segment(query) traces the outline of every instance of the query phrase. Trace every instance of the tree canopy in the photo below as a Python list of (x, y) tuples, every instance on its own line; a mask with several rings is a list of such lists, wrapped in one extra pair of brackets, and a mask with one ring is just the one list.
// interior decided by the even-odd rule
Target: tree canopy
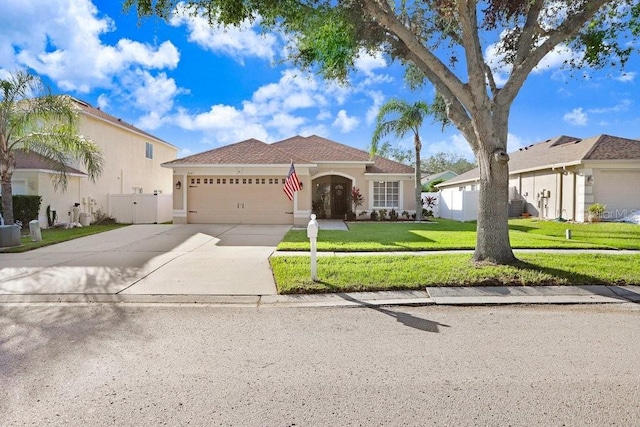
[(422, 169), (424, 173), (433, 174), (449, 170), (458, 174), (466, 172), (476, 167), (474, 163), (469, 161), (461, 155), (448, 152), (439, 152), (424, 160), (422, 164)]

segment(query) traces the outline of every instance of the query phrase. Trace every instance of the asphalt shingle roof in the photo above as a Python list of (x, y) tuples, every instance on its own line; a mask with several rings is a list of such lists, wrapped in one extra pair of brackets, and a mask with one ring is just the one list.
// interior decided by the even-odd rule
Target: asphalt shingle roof
[(367, 162), (371, 160), (369, 154), (361, 150), (314, 135), (308, 137), (296, 136), (274, 143), (273, 145), (286, 151), (295, 153), (314, 162), (344, 161)]
[[(640, 140), (629, 139), (607, 135), (600, 135), (584, 139), (567, 136), (560, 136), (522, 148), (510, 154), (509, 168), (511, 174), (527, 170), (545, 169), (557, 165), (580, 162), (586, 160), (640, 160)], [(479, 169), (475, 168), (443, 183), (444, 185), (465, 182), (479, 178)]]
[(290, 164), (292, 160), (295, 163), (310, 163), (307, 159), (298, 156), (286, 151), (280, 149), (272, 144), (268, 144), (254, 138), (214, 149), (165, 163), (165, 165), (192, 165), (196, 164), (201, 165), (213, 165), (260, 164)]
[[(23, 150), (15, 150), (16, 169), (27, 169), (46, 170), (55, 171), (58, 163), (47, 158), (33, 151), (26, 152)], [(71, 167), (66, 167), (67, 173), (86, 175), (86, 173)]]
[[(187, 165), (223, 165), (246, 164), (288, 164), (292, 161), (301, 164), (328, 162), (354, 162), (371, 163), (370, 157), (367, 152), (314, 135), (308, 137), (296, 136), (271, 144), (265, 143), (256, 139), (250, 139), (172, 161), (163, 164), (168, 166)], [(374, 173), (412, 173), (414, 168), (380, 157), (376, 157), (373, 164), (367, 165), (367, 172)]]

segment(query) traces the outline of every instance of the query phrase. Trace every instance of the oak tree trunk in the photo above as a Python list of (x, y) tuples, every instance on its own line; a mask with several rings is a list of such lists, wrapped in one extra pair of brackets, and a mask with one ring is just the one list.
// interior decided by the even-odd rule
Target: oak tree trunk
[(480, 173), (480, 185), (477, 224), (477, 238), (476, 247), (473, 258), (475, 262), (488, 262), (498, 264), (513, 264), (516, 260), (511, 247), (509, 238), (508, 217), (508, 200), (509, 194), (508, 189), (509, 181), (508, 156), (504, 150), (483, 146), (476, 152)]

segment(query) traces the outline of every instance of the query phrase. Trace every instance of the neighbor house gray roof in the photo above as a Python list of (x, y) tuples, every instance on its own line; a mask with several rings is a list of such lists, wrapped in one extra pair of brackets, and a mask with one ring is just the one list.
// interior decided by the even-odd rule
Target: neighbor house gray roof
[[(16, 162), (16, 170), (37, 170), (56, 171), (58, 168), (59, 164), (60, 163), (49, 159), (33, 151), (26, 152), (23, 150), (16, 150), (14, 151)], [(86, 175), (86, 173), (71, 167), (66, 167), (67, 173), (72, 174)]]
[(198, 165), (233, 165), (244, 164), (267, 165), (287, 165), (292, 162), (296, 164), (314, 164), (328, 162), (360, 163), (365, 164), (369, 173), (412, 173), (414, 168), (377, 156), (373, 161), (367, 152), (314, 135), (308, 137), (296, 136), (270, 144), (265, 143), (256, 139), (250, 139), (172, 161), (163, 164), (163, 166)]
[[(554, 167), (568, 166), (572, 164), (578, 164), (587, 160), (640, 160), (640, 140), (629, 139), (607, 135), (600, 135), (584, 139), (567, 136), (560, 136), (522, 148), (510, 154), (509, 169), (511, 174), (534, 170), (548, 169)], [(479, 169), (475, 168), (438, 185), (438, 187), (475, 180), (479, 178)]]

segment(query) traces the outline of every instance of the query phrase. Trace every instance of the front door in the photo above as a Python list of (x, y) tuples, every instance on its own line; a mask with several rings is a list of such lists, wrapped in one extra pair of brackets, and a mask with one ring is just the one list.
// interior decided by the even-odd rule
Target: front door
[(351, 180), (340, 176), (331, 176), (331, 218), (338, 219), (344, 219), (346, 214), (349, 210), (349, 193), (351, 189)]

